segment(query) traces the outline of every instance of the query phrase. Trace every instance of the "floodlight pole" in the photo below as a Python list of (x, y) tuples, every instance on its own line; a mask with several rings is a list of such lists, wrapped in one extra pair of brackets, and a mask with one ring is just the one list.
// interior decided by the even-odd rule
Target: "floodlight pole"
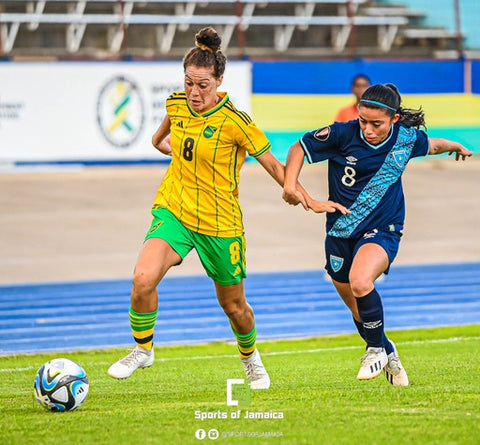
[(239, 22), (236, 27), (237, 33), (236, 31), (237, 37), (237, 43), (240, 55), (243, 60), (246, 56), (246, 47), (245, 30), (244, 26), (242, 22), (243, 10), (243, 5), (241, 0), (236, 0), (235, 4), (235, 8), (236, 14), (239, 20)]
[(119, 26), (122, 32), (122, 38), (119, 55), (118, 55), (120, 59), (124, 59), (125, 58), (127, 53), (128, 39), (128, 35), (127, 25), (125, 21), (125, 8), (124, 1), (122, 0), (118, 0), (118, 4), (121, 17), (121, 22)]
[(349, 55), (353, 60), (356, 56), (357, 50), (357, 42), (356, 27), (354, 23), (354, 16), (355, 12), (353, 2), (352, 0), (347, 0), (347, 14), (348, 20), (350, 27), (350, 34), (348, 40), (348, 49)]
[(454, 4), (455, 29), (456, 35), (456, 43), (458, 55), (459, 60), (464, 58), (464, 51), (462, 38), (461, 25), (460, 2), (460, 0), (453, 0)]

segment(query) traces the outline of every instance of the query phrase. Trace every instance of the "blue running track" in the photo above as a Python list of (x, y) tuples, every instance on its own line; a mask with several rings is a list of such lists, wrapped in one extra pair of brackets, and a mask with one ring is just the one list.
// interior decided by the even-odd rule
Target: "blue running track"
[[(0, 286), (0, 355), (23, 353), (114, 347), (132, 345), (128, 316), (130, 280), (73, 282)], [(383, 297), (387, 329), (405, 329), (419, 327), (480, 324), (480, 262), (471, 263), (394, 266), (386, 279), (376, 284)], [(312, 271), (279, 273), (251, 273), (245, 283), (247, 298), (254, 308), (259, 339), (303, 337), (354, 332), (354, 327), (348, 311), (321, 270)], [(190, 344), (233, 339), (226, 317), (217, 303), (212, 282), (204, 276), (166, 277), (159, 287), (160, 310), (156, 325), (156, 344)]]

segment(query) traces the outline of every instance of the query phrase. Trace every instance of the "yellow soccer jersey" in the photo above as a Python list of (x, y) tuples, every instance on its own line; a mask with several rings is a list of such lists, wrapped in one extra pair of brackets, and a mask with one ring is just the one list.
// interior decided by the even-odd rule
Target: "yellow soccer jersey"
[(171, 124), (170, 132), (172, 151), (171, 163), (156, 194), (154, 205), (167, 208), (189, 229), (202, 234), (221, 237), (231, 237), (243, 235), (244, 231), (241, 207), (239, 201), (239, 190), (240, 170), (245, 160), (247, 151), (252, 157), (258, 157), (271, 149), (270, 142), (262, 131), (255, 125), (247, 114), (236, 109), (226, 93), (217, 93), (222, 100), (212, 109), (200, 115), (190, 108), (185, 92), (178, 92), (171, 95), (166, 102), (166, 108)]

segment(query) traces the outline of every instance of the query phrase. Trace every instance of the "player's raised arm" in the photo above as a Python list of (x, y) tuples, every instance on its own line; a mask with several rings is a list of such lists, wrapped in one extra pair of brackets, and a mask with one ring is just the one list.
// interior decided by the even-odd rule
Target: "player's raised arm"
[(454, 153), (456, 154), (455, 158), (457, 162), (460, 159), (464, 160), (468, 157), (472, 156), (473, 152), (468, 149), (461, 144), (447, 139), (441, 138), (429, 138), (430, 147), (429, 150), (429, 155), (435, 155), (444, 153), (448, 152), (450, 155)]
[(289, 150), (287, 157), (287, 161), (285, 169), (285, 176), (283, 194), (283, 199), (291, 205), (296, 205), (299, 203), (297, 186), (298, 182), (298, 178), (304, 162), (304, 152), (298, 140)]
[(166, 155), (171, 156), (171, 150), (170, 139), (168, 136), (170, 132), (170, 120), (167, 114), (164, 119), (154, 134), (152, 138), (152, 143), (155, 148), (161, 152)]
[[(317, 213), (331, 213), (338, 211), (344, 214), (351, 212), (346, 207), (333, 201), (318, 201), (312, 198), (302, 185), (299, 183), (298, 178), (304, 162), (304, 152), (299, 142), (295, 142), (290, 149), (287, 158), (287, 164), (285, 170), (285, 176), (283, 196), (284, 200), (291, 205), (296, 205), (301, 202), (306, 210), (311, 209)], [(299, 197), (301, 197), (305, 200), (300, 202)]]
[[(285, 178), (285, 166), (269, 151), (262, 155), (257, 158), (258, 161), (265, 169), (276, 181), (279, 185), (283, 186)], [(297, 184), (298, 190), (296, 190), (296, 204), (301, 203), (306, 210), (310, 209), (307, 204), (305, 196), (306, 192), (304, 188), (299, 184)]]

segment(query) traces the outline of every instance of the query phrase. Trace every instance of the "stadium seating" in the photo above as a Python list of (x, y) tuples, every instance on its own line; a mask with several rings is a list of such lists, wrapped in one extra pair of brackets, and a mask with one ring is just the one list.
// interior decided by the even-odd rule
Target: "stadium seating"
[(30, 1), (24, 0), (5, 0), (0, 5), (0, 42), (3, 55), (14, 57), (103, 58), (107, 57), (164, 58), (178, 58), (193, 44), (193, 31), (207, 25), (216, 26), (223, 38), (223, 47), (231, 57), (288, 57), (315, 58), (351, 55), (365, 56), (398, 55), (416, 55), (431, 56), (434, 49), (455, 49), (456, 35), (445, 30), (422, 28), (417, 26), (424, 13), (397, 6), (377, 5), (367, 0), (317, 0), (311, 1), (287, 0), (248, 0), (236, 1), (214, 0), (205, 1), (155, 0), (87, 0), (83, 1), (61, 0)]

